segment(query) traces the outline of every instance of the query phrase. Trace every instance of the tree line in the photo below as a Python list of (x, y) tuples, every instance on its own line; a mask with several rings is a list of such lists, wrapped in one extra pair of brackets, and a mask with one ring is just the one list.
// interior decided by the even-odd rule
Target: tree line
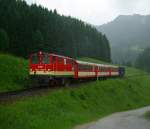
[(0, 51), (9, 53), (27, 58), (31, 53), (36, 52), (40, 50), (42, 51), (54, 53), (68, 56), (76, 58), (79, 57), (90, 57), (99, 59), (110, 62), (110, 49), (109, 42), (106, 36), (99, 32), (92, 26), (82, 21), (72, 17), (68, 16), (61, 15), (57, 13), (57, 10), (49, 10), (41, 6), (37, 6), (36, 4), (28, 5), (25, 1), (19, 0), (0, 0)]

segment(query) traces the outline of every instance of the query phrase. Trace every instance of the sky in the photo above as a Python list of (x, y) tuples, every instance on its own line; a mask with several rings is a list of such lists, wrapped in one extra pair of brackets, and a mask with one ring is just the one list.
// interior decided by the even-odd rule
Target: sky
[(57, 9), (58, 14), (62, 14), (67, 16), (71, 16), (82, 20), (90, 24), (96, 25), (100, 25), (104, 24), (113, 20), (119, 15), (127, 15), (138, 14), (145, 15), (150, 14), (150, 0), (26, 0), (29, 4), (34, 3), (39, 4), (51, 10)]

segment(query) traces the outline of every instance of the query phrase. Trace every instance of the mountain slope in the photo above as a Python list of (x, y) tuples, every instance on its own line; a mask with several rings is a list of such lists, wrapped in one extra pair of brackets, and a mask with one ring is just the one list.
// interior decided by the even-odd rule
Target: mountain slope
[(136, 58), (138, 54), (142, 52), (145, 47), (150, 46), (150, 15), (144, 15), (146, 16), (136, 14), (134, 15), (121, 15), (117, 17), (114, 21), (108, 23), (97, 27), (97, 29), (105, 34), (108, 38), (110, 42), (112, 49), (112, 57), (113, 61), (120, 63), (126, 63), (130, 61), (133, 62)]

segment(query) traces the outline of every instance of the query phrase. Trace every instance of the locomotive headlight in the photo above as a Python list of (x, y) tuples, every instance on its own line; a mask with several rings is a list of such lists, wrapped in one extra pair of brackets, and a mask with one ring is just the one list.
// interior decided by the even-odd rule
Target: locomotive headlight
[(41, 55), (42, 53), (40, 50), (39, 54)]

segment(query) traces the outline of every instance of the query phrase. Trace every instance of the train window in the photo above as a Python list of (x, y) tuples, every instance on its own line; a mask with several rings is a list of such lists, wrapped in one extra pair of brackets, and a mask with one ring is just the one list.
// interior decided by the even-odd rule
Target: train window
[(62, 64), (63, 62), (63, 58), (58, 57), (58, 64)]
[(114, 68), (110, 68), (111, 71), (114, 71)]
[(104, 70), (102, 68), (104, 67), (99, 67), (99, 70), (102, 71)]
[(38, 54), (34, 54), (32, 57), (32, 64), (38, 64), (39, 63)]
[(43, 64), (50, 64), (50, 58), (49, 54), (43, 54)]
[(118, 71), (118, 68), (111, 68), (111, 70), (115, 72)]
[(70, 64), (73, 66), (74, 65), (74, 61), (70, 59), (67, 59), (67, 62), (65, 63)]
[(100, 67), (100, 71), (106, 71), (108, 69), (105, 67)]
[(78, 69), (81, 70), (89, 71), (90, 69), (90, 71), (93, 70), (93, 66), (89, 65), (83, 65), (79, 64)]
[(56, 57), (54, 56), (52, 56), (52, 63), (55, 64), (56, 62)]
[[(95, 65), (94, 67), (93, 65), (92, 70), (95, 71), (96, 67)], [(98, 67), (97, 68), (98, 70)]]

